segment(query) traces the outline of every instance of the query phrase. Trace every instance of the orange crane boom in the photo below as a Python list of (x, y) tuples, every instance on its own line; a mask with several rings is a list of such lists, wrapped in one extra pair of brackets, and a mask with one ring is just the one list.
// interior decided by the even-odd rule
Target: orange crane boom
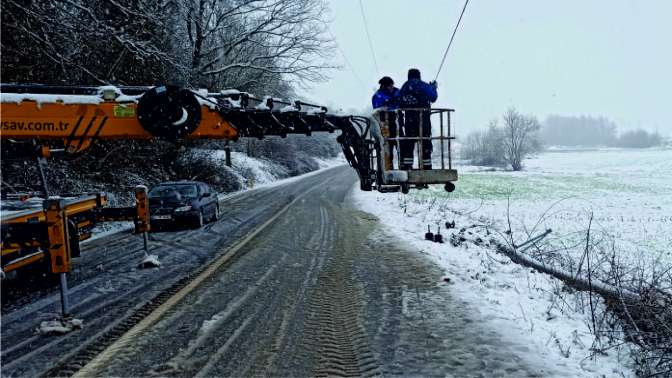
[[(99, 90), (99, 94), (61, 95), (27, 93), (2, 93), (1, 126), (2, 139), (23, 139), (56, 140), (62, 141), (67, 152), (78, 152), (87, 148), (93, 140), (133, 139), (138, 140), (148, 140), (156, 137), (143, 126), (138, 117), (138, 103), (140, 96), (121, 95), (114, 87)], [(211, 106), (198, 104), (200, 121), (193, 131), (183, 137), (187, 139), (221, 139), (234, 140), (239, 137), (238, 131)]]

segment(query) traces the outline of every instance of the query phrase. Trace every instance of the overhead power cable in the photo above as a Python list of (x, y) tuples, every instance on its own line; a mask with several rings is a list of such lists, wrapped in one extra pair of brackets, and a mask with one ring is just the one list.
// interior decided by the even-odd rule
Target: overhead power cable
[(445, 51), (438, 70), (436, 76), (435, 81), (438, 80), (439, 75), (441, 71), (447, 56), (449, 50), (452, 44), (457, 31), (459, 27), (467, 6), (470, 0), (466, 0), (465, 3), (453, 32), (447, 47)]
[(363, 89), (368, 90), (367, 86), (364, 83), (360, 76), (358, 75), (353, 66), (333, 34), (330, 29), (328, 32), (335, 44), (346, 65), (354, 77), (362, 87)]
[(364, 24), (366, 34), (369, 46), (377, 74), (381, 73), (380, 72), (377, 61), (373, 46), (372, 40), (369, 32), (368, 23), (366, 18), (362, 0), (359, 0), (360, 11), (361, 13)]

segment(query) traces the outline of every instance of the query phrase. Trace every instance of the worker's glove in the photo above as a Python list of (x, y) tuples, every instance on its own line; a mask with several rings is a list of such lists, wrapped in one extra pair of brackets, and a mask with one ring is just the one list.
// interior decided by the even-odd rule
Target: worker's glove
[(430, 81), (429, 84), (431, 86), (435, 89), (439, 88), (438, 87), (438, 83), (435, 81)]

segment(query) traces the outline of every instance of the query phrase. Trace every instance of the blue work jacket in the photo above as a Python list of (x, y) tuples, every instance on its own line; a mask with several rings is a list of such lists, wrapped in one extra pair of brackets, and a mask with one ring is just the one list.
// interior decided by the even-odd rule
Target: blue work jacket
[(402, 87), (399, 92), (399, 99), (398, 106), (404, 108), (429, 108), (431, 103), (436, 102), (438, 95), (435, 87), (419, 79), (409, 79)]
[(380, 89), (373, 95), (372, 100), (372, 105), (374, 109), (385, 107), (389, 110), (393, 110), (398, 108), (399, 89), (395, 87), (392, 91), (390, 91), (384, 88)]

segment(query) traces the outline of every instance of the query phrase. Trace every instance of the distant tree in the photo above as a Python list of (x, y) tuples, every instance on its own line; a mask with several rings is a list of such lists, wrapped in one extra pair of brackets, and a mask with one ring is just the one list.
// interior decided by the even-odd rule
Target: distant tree
[(655, 132), (651, 133), (641, 129), (632, 131), (628, 131), (620, 135), (618, 138), (616, 145), (620, 147), (631, 148), (644, 148), (662, 145), (663, 143), (663, 139), (661, 135)]
[(617, 127), (614, 122), (604, 117), (600, 117), (580, 116), (581, 117), (570, 116), (550, 115), (546, 119), (540, 132), (541, 140), (548, 145), (575, 146), (606, 146), (613, 145), (616, 140), (616, 133)]
[(525, 157), (541, 150), (541, 143), (538, 133), (540, 129), (540, 124), (536, 117), (523, 115), (518, 112), (515, 108), (510, 108), (503, 116), (504, 123), (503, 128), (504, 158), (514, 171), (520, 171), (523, 167), (522, 162)]

